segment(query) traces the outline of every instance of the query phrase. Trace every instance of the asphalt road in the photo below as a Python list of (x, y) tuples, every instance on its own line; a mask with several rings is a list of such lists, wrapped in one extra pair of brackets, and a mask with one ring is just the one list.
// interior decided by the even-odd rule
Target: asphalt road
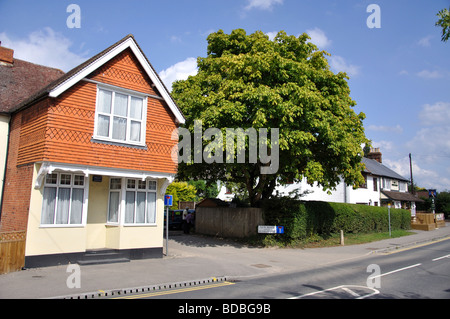
[[(332, 264), (326, 266), (305, 271), (233, 282), (220, 282), (207, 285), (162, 291), (155, 293), (139, 294), (126, 296), (125, 299), (179, 299), (188, 300), (195, 299), (240, 300), (287, 299), (426, 299), (450, 299), (450, 240), (444, 240), (439, 242), (408, 249), (382, 254), (371, 255), (347, 262)], [(187, 311), (190, 304), (186, 303), (186, 308), (179, 311)]]

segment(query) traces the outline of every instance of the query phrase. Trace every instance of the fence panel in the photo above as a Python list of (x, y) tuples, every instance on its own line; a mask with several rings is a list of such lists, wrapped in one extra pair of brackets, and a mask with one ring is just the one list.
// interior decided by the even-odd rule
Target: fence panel
[(0, 274), (3, 274), (19, 270), (23, 268), (25, 263), (25, 249), (26, 231), (20, 232), (8, 232), (0, 233)]

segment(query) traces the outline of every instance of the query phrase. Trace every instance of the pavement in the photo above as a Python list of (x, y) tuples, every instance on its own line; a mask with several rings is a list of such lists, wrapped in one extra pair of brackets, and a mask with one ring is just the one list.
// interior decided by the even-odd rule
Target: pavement
[(0, 275), (0, 299), (30, 299), (65, 298), (86, 299), (116, 296), (136, 292), (196, 285), (228, 280), (243, 280), (263, 276), (300, 271), (362, 257), (372, 254), (388, 252), (393, 250), (406, 249), (435, 241), (450, 239), (450, 222), (444, 227), (430, 231), (412, 230), (413, 235), (357, 245), (333, 247), (300, 249), (286, 248), (256, 248), (239, 244), (234, 241), (192, 234), (188, 235), (178, 232), (171, 232), (169, 237), (168, 254), (162, 258), (132, 261), (123, 263), (82, 266), (74, 270), (65, 265), (31, 269)]

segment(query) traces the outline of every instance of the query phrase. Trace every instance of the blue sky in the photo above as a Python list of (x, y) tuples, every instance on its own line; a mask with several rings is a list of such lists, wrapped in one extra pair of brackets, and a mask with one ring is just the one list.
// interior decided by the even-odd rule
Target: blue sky
[[(450, 191), (450, 50), (450, 43), (440, 42), (441, 29), (434, 26), (438, 10), (450, 7), (449, 0), (418, 1), (410, 0), (344, 0), (172, 0), (158, 1), (138, 0), (124, 1), (44, 0), (40, 1), (20, 0), (0, 0), (0, 39), (2, 45), (15, 49), (15, 57), (67, 71), (116, 42), (131, 32), (154, 67), (169, 87), (171, 82), (195, 73), (197, 56), (206, 56), (207, 34), (221, 29), (229, 34), (233, 29), (244, 28), (249, 34), (261, 29), (270, 36), (281, 30), (296, 36), (304, 32), (309, 33), (314, 43), (331, 54), (329, 61), (333, 71), (344, 71), (348, 73), (352, 98), (357, 102), (356, 112), (364, 112), (367, 117), (364, 123), (367, 137), (373, 141), (373, 146), (382, 148), (383, 163), (409, 179), (409, 153), (412, 153), (414, 182), (422, 187)], [(81, 28), (69, 28), (66, 22), (71, 13), (66, 8), (74, 2), (81, 10)], [(377, 4), (380, 9), (381, 28), (369, 28), (366, 21), (374, 11), (366, 12), (369, 4)]]

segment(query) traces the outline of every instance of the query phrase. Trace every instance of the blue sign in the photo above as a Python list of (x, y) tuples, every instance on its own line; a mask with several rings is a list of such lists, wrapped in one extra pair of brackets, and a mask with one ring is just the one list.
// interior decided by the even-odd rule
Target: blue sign
[(277, 226), (277, 234), (284, 234), (284, 226)]
[(172, 206), (173, 204), (173, 196), (171, 195), (165, 195), (164, 198), (164, 205), (167, 206)]

